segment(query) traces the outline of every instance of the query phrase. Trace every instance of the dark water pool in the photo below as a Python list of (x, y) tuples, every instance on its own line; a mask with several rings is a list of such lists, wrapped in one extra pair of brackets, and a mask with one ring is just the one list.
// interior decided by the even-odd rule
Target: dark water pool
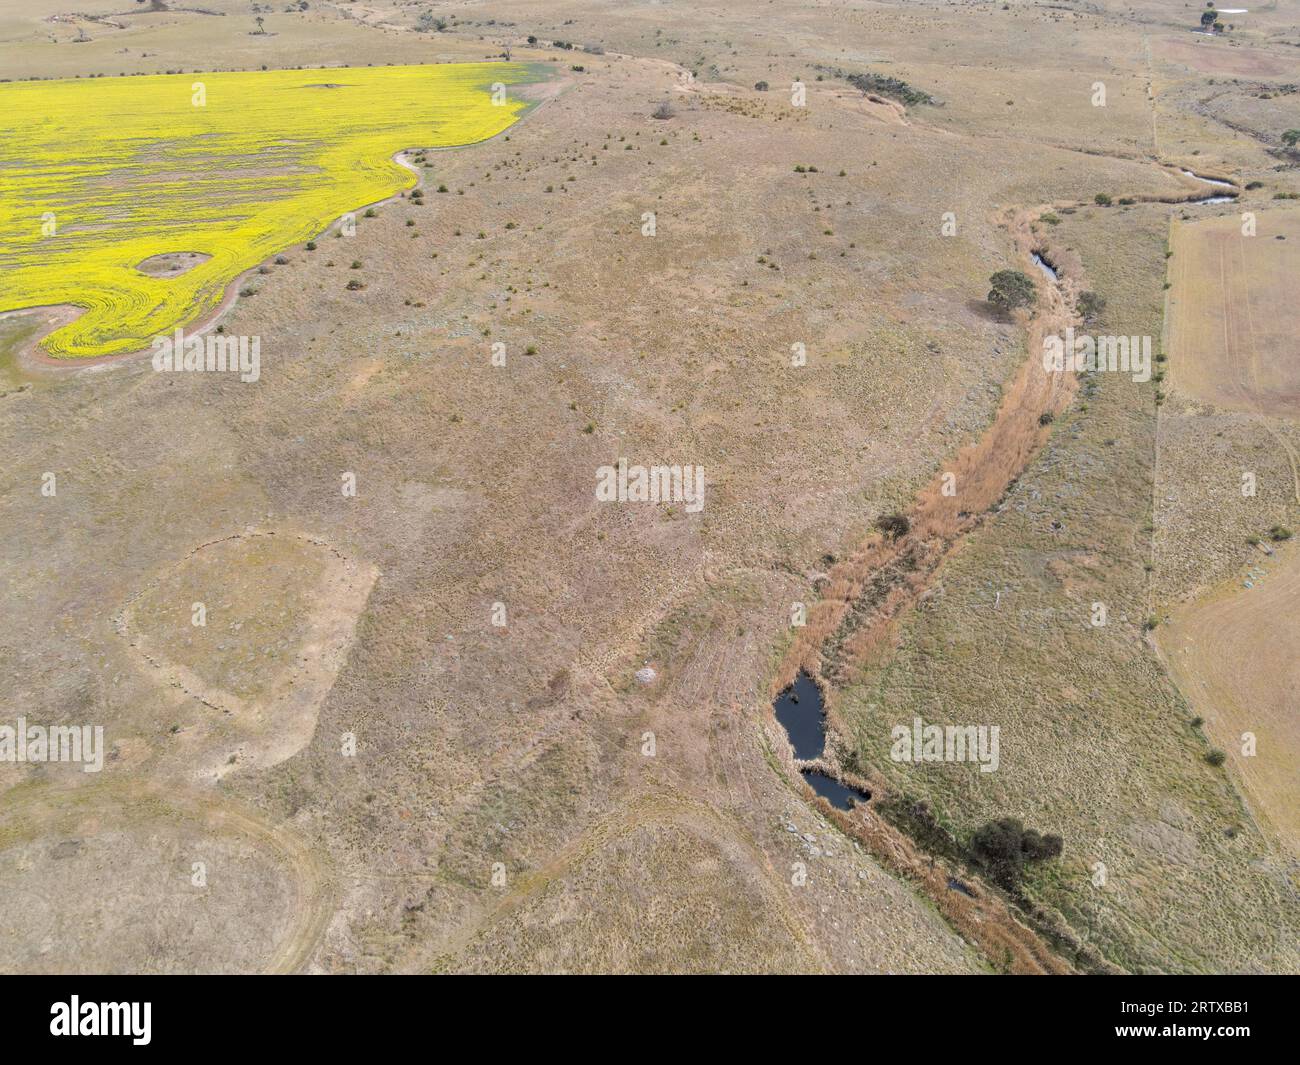
[(843, 810), (850, 810), (855, 802), (861, 803), (870, 800), (870, 793), (851, 788), (828, 776), (815, 770), (802, 770), (801, 774), (817, 794), (825, 798), (834, 806)]
[(807, 673), (800, 671), (792, 686), (781, 692), (774, 704), (775, 715), (787, 732), (796, 758), (801, 759), (814, 759), (823, 755), (825, 743), (822, 698), (817, 685)]

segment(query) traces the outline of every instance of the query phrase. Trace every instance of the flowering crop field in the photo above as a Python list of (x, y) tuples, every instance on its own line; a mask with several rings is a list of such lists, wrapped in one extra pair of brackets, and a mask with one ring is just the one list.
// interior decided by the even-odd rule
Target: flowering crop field
[[(416, 175), (392, 159), (402, 149), (467, 145), (508, 129), (529, 105), (508, 87), (536, 79), (524, 64), (478, 63), (162, 75), (0, 84), (0, 312), (70, 304), (85, 312), (44, 339), (42, 348), (54, 357), (79, 358), (118, 354), (149, 348), (152, 338), (211, 314), (237, 276), (291, 245), (318, 235), (340, 216), (415, 185)], [(153, 276), (138, 268), (148, 258), (184, 254), (209, 257), (174, 277)]]

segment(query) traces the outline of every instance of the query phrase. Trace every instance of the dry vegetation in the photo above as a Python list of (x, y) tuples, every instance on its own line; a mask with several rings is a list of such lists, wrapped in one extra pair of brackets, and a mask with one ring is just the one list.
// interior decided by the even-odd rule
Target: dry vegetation
[[(1262, 209), (1300, 184), (1266, 139), (1273, 101), (1233, 92), (1231, 113), (1195, 106), (1210, 77), (1286, 81), (1294, 50), (1277, 40), (1282, 16), (1260, 16), (1232, 50), (1180, 52), (1181, 28), (1164, 13), (949, 4), (636, 6), (597, 0), (458, 4), (442, 31), (417, 23), (425, 4), (327, 3), (269, 15), (259, 36), (243, 2), (204, 0), (218, 14), (136, 13), (0, 0), (0, 77), (510, 58), (555, 64), (554, 93), (503, 136), (465, 150), (406, 152), (422, 184), (358, 220), (357, 231), (285, 249), (220, 320), (228, 333), (263, 337), (260, 381), (153, 373), (146, 359), (50, 369), (29, 358), (37, 314), (0, 319), (0, 436), (4, 443), (1, 651), (6, 720), (104, 724), (111, 753), (103, 773), (0, 763), (0, 968), (610, 971), (1292, 971), (1299, 967), (1293, 857), (1257, 827), (1235, 781), (1270, 801), (1283, 787), (1235, 761), (1212, 767), (1194, 693), (1173, 686), (1142, 623), (1189, 593), (1205, 542), (1178, 524), (1207, 467), (1235, 484), (1243, 447), (1256, 448), (1270, 525), (1295, 518), (1274, 481), (1289, 468), (1254, 415), (1182, 392), (1178, 366), (1162, 381), (1044, 375), (1036, 338), (1070, 320), (1083, 288), (1106, 297), (1100, 329), (1161, 337), (1170, 211), (1201, 219), (1240, 208), (1167, 206), (1200, 190), (1164, 163), (1233, 178)], [(838, 765), (880, 790), (867, 809), (845, 815), (810, 800), (770, 713), (770, 698), (799, 663), (824, 671)], [(1064, 837), (1064, 855), (1031, 868), (1016, 900), (982, 880), (960, 855), (978, 826), (1003, 815)], [(888, 728), (915, 716), (1002, 726), (1002, 768), (891, 763)], [(619, 458), (708, 468), (704, 511), (596, 503), (594, 470)], [(1042, 248), (1063, 271), (1032, 315), (1001, 319), (984, 301), (990, 275)], [(870, 98), (824, 69), (892, 77), (933, 95), (935, 105)], [(1247, 520), (1223, 503), (1214, 579), (1249, 559)], [(922, 798), (953, 847), (922, 840), (899, 813)], [(909, 535), (885, 542), (874, 523), (894, 510), (911, 516)], [(1256, 647), (1266, 614), (1242, 618), (1231, 647)], [(195, 599), (208, 602), (207, 651), (186, 628)], [(1289, 744), (1275, 677), (1261, 695)], [(1209, 731), (1245, 727), (1225, 700)], [(808, 629), (789, 629), (791, 602), (813, 606)], [(129, 890), (108, 898), (103, 878), (119, 865)], [(790, 106), (790, 81), (803, 76), (808, 107)], [(207, 888), (191, 887), (192, 863), (207, 862)], [(1096, 600), (1109, 605), (1106, 627), (1088, 624)], [(1221, 656), (1212, 683), (1240, 683)]]

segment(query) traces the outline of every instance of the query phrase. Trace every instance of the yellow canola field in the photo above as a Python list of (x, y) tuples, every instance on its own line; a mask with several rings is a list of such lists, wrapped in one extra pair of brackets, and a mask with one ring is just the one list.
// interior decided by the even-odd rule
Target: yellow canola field
[[(85, 310), (75, 321), (44, 338), (43, 348), (54, 357), (92, 357), (143, 350), (158, 336), (210, 315), (236, 277), (287, 247), (318, 235), (341, 215), (415, 185), (416, 175), (391, 159), (398, 150), (471, 144), (495, 135), (512, 125), (528, 105), (508, 87), (535, 79), (523, 64), (480, 63), (141, 76), (0, 84), (0, 312), (69, 303)], [(136, 267), (159, 254), (189, 252), (212, 257), (176, 277), (154, 277)]]

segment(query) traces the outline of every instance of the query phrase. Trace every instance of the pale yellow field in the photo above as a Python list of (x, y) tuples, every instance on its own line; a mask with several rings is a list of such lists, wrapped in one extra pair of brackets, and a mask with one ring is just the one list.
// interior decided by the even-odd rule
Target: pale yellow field
[[(1295, 700), (1300, 686), (1300, 628), (1289, 622), (1300, 590), (1300, 552), (1290, 546), (1256, 563), (1250, 589), (1238, 578), (1175, 611), (1170, 623), (1157, 631), (1159, 643), (1174, 676), (1216, 746), (1226, 751), (1256, 814), (1294, 855), (1300, 855), (1300, 717)], [(1255, 736), (1255, 754), (1243, 753), (1244, 734)]]
[[(462, 145), (484, 140), (508, 128), (529, 105), (509, 88), (529, 78), (529, 68), (521, 64), (471, 63), (438, 65), (190, 74), (0, 84), (0, 215), (8, 220), (0, 235), (1, 312), (39, 306), (72, 305), (86, 312), (42, 341), (48, 354), (63, 357), (103, 356), (145, 349), (154, 337), (199, 319), (215, 309), (232, 280), (282, 249), (319, 234), (337, 217), (415, 185), (415, 175), (391, 157), (404, 148)], [(148, 276), (138, 265), (153, 256), (188, 252), (210, 257), (175, 277)]]
[(1174, 224), (1171, 236), (1170, 358), (1175, 388), (1189, 397), (1209, 401), (1222, 408), (1285, 417), (1300, 417), (1300, 341), (1288, 310), (1300, 302), (1300, 210), (1263, 210), (1255, 212), (1255, 236), (1244, 235), (1241, 211), (1195, 223)]

